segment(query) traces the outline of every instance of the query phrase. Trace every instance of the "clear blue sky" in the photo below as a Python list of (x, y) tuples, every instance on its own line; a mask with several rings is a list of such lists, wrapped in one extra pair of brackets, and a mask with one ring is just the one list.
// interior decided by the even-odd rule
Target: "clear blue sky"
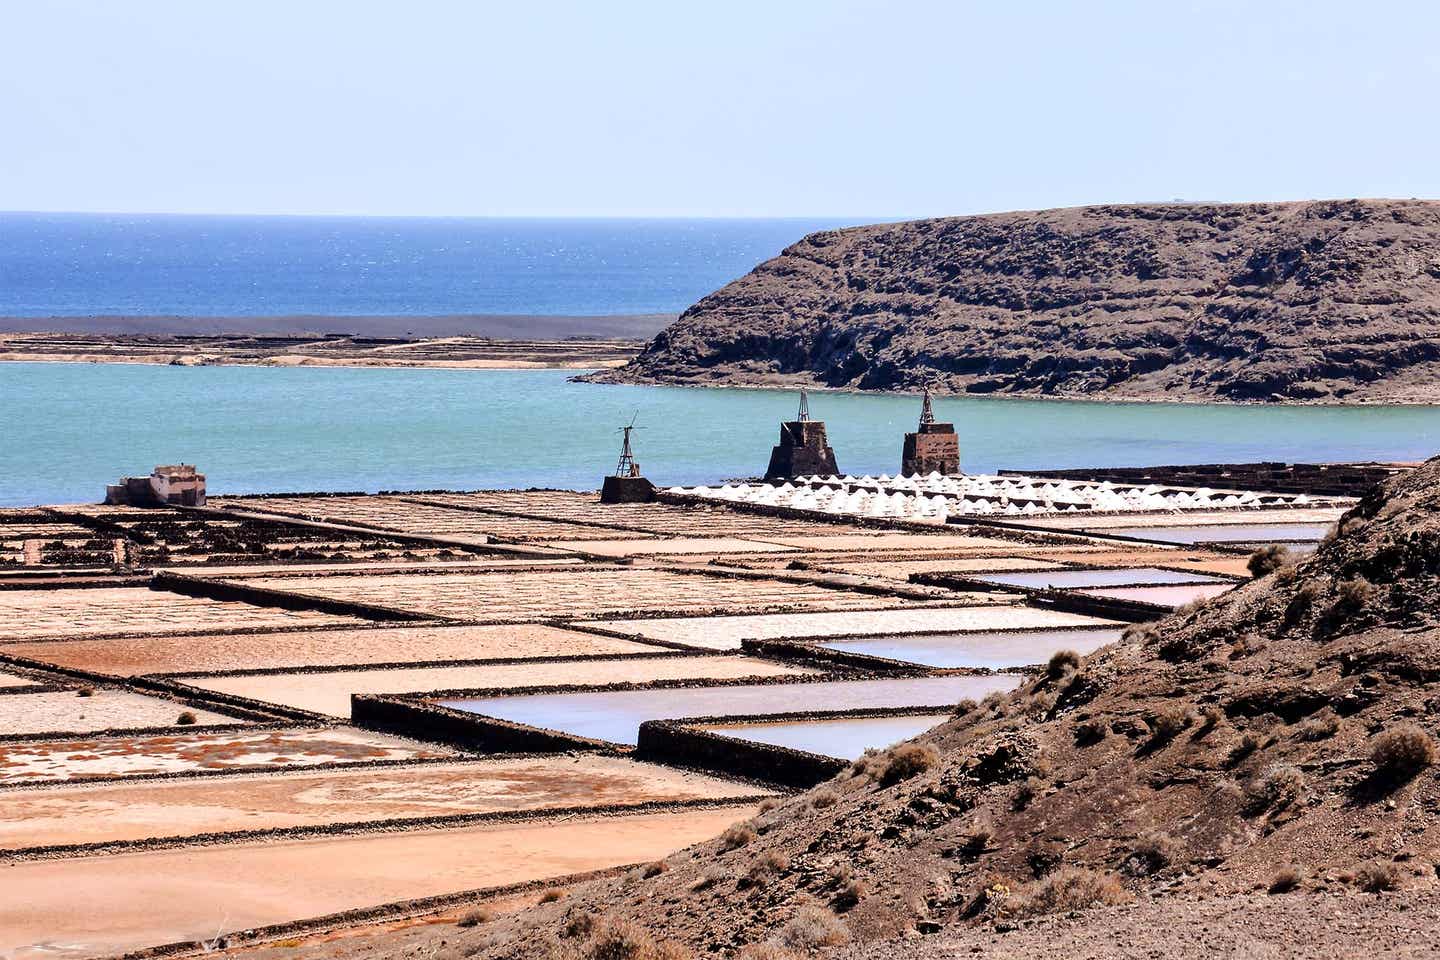
[(692, 2), (409, 0), (182, 0), (0, 0), (0, 210), (571, 216), (841, 216), (898, 218), (1114, 201), (1440, 195), (1440, 5), (1423, 2), (988, 2)]

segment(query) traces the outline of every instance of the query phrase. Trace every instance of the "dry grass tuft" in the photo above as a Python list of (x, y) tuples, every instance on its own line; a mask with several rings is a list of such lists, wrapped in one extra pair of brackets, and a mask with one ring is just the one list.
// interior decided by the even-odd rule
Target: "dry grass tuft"
[(1133, 844), (1124, 864), (1125, 871), (1138, 876), (1148, 876), (1160, 873), (1181, 857), (1181, 845), (1168, 834), (1151, 832), (1142, 836)]
[(1376, 778), (1385, 784), (1398, 785), (1408, 781), (1436, 761), (1436, 746), (1432, 737), (1424, 730), (1413, 724), (1405, 723), (1384, 731), (1373, 739), (1370, 751)]
[(545, 891), (539, 899), (539, 903), (545, 904), (557, 902), (563, 899), (567, 896), (567, 891), (557, 888), (550, 888)]
[(1017, 917), (1032, 917), (1086, 909), (1091, 907), (1123, 903), (1129, 898), (1117, 877), (1081, 868), (1062, 867), (1031, 886), (1026, 893), (1017, 899), (1013, 912)]
[(1399, 868), (1392, 863), (1380, 862), (1364, 865), (1355, 872), (1355, 881), (1364, 892), (1374, 893), (1394, 891), (1400, 887), (1401, 875)]
[(1268, 888), (1269, 894), (1282, 894), (1290, 892), (1298, 888), (1302, 881), (1301, 872), (1294, 866), (1281, 868), (1274, 876)]
[(809, 799), (809, 804), (812, 809), (817, 810), (822, 810), (833, 806), (837, 803), (839, 798), (836, 792), (827, 788), (816, 791)]
[(457, 921), (457, 925), (464, 928), (474, 927), (492, 921), (495, 915), (493, 911), (486, 907), (478, 907), (467, 912)]
[(1075, 650), (1061, 650), (1053, 654), (1047, 665), (1047, 676), (1053, 680), (1058, 680), (1079, 669), (1082, 662), (1081, 656)]
[(940, 759), (938, 751), (932, 746), (927, 744), (906, 743), (891, 749), (886, 756), (883, 768), (880, 774), (880, 783), (884, 786), (889, 786), (922, 774), (938, 764)]
[(1288, 764), (1278, 763), (1269, 766), (1251, 782), (1246, 791), (1248, 807), (1252, 813), (1259, 813), (1269, 809), (1284, 809), (1299, 799), (1305, 789), (1305, 779), (1303, 773), (1296, 767)]
[(1191, 725), (1191, 717), (1187, 709), (1181, 706), (1170, 706), (1147, 716), (1146, 720), (1151, 732), (1151, 740), (1154, 745), (1161, 745), (1169, 742)]
[(1303, 741), (1311, 742), (1323, 740), (1333, 736), (1338, 732), (1339, 726), (1338, 718), (1333, 714), (1326, 712), (1308, 718), (1298, 726), (1295, 733), (1296, 739)]
[(797, 951), (811, 951), (821, 947), (842, 945), (849, 941), (850, 935), (843, 922), (830, 912), (814, 906), (802, 906), (778, 932), (776, 939), (781, 947)]
[(642, 868), (641, 875), (643, 879), (648, 879), (656, 877), (669, 871), (670, 867), (668, 862), (664, 860), (658, 860), (648, 864)]
[(1288, 548), (1278, 544), (1272, 544), (1257, 549), (1250, 557), (1247, 563), (1247, 569), (1254, 578), (1260, 578), (1291, 564), (1293, 559)]
[(183, 711), (178, 716), (176, 720), (176, 725), (193, 725), (197, 723), (197, 717), (192, 711)]
[(745, 846), (754, 841), (758, 835), (754, 827), (748, 821), (731, 825), (721, 834), (720, 839), (722, 851), (726, 852), (735, 850)]
[(95, 693), (94, 687), (80, 687), (76, 692), (78, 697), (86, 698), (93, 697)]

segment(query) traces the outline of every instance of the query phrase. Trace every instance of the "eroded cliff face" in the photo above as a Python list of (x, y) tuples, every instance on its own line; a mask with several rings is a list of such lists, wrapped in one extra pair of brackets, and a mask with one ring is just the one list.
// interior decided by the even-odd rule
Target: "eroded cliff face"
[(1276, 204), (1103, 206), (875, 225), (813, 234), (693, 306), (624, 368), (595, 374), (596, 381), (696, 384), (802, 384), (851, 389), (915, 390), (925, 383), (956, 393), (1232, 400), (1440, 401), (1440, 202), (1350, 200)]

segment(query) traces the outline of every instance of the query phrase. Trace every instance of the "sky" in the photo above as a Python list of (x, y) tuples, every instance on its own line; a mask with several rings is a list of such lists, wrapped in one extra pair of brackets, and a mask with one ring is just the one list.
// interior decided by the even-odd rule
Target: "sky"
[(1106, 202), (1440, 196), (1440, 5), (1426, 2), (1106, 2), (863, 0), (492, 2), (477, 0), (216, 0), (0, 0), (0, 210), (360, 215), (908, 218)]

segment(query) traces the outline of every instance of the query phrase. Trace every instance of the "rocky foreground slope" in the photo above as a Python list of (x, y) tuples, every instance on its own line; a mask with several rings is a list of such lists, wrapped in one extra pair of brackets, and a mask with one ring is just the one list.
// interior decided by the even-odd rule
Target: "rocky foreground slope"
[(1425, 944), (1427, 926), (1440, 919), (1440, 788), (1433, 765), (1440, 690), (1440, 462), (1438, 458), (1366, 496), (1313, 557), (1296, 563), (1261, 557), (1279, 569), (1219, 598), (1142, 627), (1086, 660), (1060, 654), (1047, 671), (1008, 696), (958, 705), (955, 719), (911, 743), (866, 758), (835, 780), (784, 801), (719, 838), (618, 878), (578, 886), (561, 899), (506, 916), (397, 939), (383, 935), (343, 948), (352, 955), (669, 960), (709, 956), (774, 960), (816, 951), (855, 958), (956, 956), (1253, 956), (1260, 941), (1276, 956), (1398, 955)]
[(918, 221), (814, 233), (688, 309), (629, 365), (592, 376), (599, 381), (707, 385), (803, 384), (836, 388), (914, 390), (927, 383), (956, 393), (1261, 401), (1440, 401), (1440, 202), (1352, 200), (1269, 204), (1172, 204), (1092, 207)]

